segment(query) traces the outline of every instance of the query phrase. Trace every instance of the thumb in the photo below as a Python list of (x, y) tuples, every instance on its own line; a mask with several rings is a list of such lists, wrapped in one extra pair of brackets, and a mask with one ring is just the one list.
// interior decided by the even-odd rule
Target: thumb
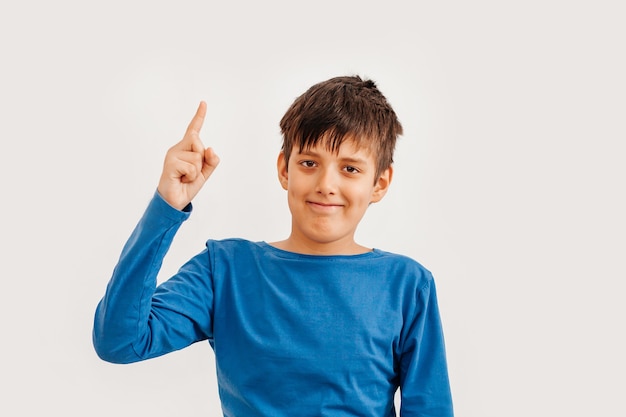
[(204, 159), (202, 168), (201, 172), (206, 180), (213, 172), (218, 165), (220, 161), (220, 159), (211, 147), (205, 149), (204, 154)]

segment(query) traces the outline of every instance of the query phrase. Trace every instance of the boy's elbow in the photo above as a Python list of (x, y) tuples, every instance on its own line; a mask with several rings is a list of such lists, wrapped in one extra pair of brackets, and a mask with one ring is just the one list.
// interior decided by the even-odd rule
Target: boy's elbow
[(104, 304), (100, 303), (96, 311), (93, 323), (92, 334), (92, 343), (97, 356), (104, 361), (116, 364), (126, 364), (142, 360), (133, 348), (133, 340), (131, 335), (126, 326), (123, 325), (124, 321), (116, 317), (112, 317), (108, 314)]
[(140, 359), (134, 351), (131, 346), (113, 342), (108, 338), (101, 335), (94, 328), (92, 339), (93, 346), (98, 357), (104, 361), (116, 364), (126, 364), (139, 361)]

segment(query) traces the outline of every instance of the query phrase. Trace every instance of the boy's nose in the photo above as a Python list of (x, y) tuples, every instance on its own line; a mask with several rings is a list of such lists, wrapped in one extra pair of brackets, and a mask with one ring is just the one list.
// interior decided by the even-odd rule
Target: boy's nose
[(319, 174), (316, 189), (317, 192), (323, 195), (335, 194), (337, 189), (337, 174), (334, 170), (330, 169), (323, 169), (319, 171)]

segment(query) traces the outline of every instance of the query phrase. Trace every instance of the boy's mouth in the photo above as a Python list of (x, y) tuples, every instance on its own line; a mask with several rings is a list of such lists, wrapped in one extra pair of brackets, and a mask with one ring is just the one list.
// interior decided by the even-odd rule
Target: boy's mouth
[(336, 204), (319, 202), (311, 201), (306, 201), (307, 205), (308, 205), (315, 210), (323, 211), (326, 212), (334, 210), (343, 207), (343, 205), (341, 204)]

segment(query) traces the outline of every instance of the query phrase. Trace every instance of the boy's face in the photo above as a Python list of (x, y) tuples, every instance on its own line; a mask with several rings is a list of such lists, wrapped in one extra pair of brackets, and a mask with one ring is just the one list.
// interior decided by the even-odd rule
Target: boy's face
[(288, 202), (292, 217), (292, 229), (288, 247), (295, 252), (319, 254), (348, 254), (363, 253), (365, 249), (354, 242), (354, 234), (359, 223), (370, 203), (381, 201), (386, 192), (392, 178), (392, 167), (386, 170), (376, 178), (376, 161), (374, 155), (367, 149), (356, 147), (353, 141), (347, 139), (336, 153), (326, 148), (324, 141), (312, 148), (300, 151), (296, 146), (287, 162), (282, 151), (278, 159), (278, 175), (282, 186), (288, 193)]

